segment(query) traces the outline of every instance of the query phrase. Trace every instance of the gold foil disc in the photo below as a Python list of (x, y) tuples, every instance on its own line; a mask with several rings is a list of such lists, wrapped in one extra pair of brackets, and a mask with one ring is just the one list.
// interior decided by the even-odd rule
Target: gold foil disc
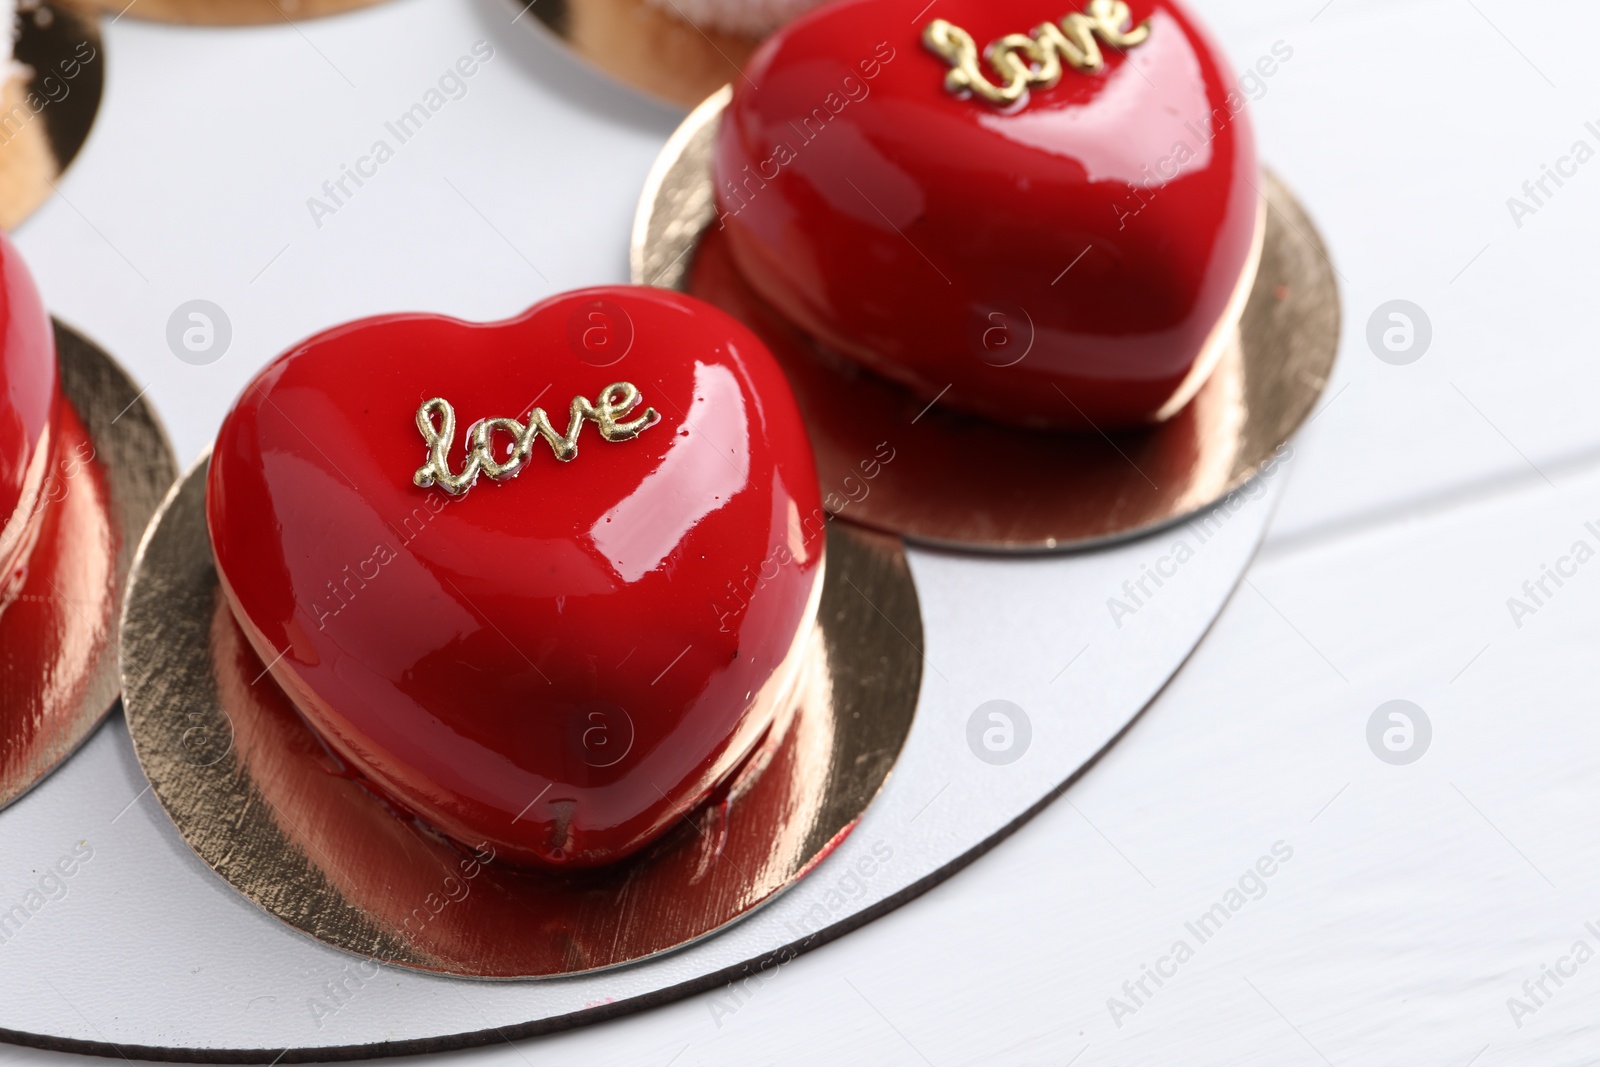
[[(956, 548), (1005, 551), (1083, 548), (1145, 533), (1201, 512), (1246, 482), (1305, 420), (1325, 387), (1337, 351), (1340, 314), (1336, 274), (1313, 223), (1287, 189), (1269, 173), (1262, 178), (1265, 228), (1259, 264), (1236, 330), (1225, 335), (1215, 369), (1188, 404), (1160, 426), (1111, 434), (1046, 432), (1005, 426), (937, 407), (815, 345), (755, 295), (736, 273), (716, 230), (711, 169), (714, 136), (731, 91), (724, 89), (700, 105), (671, 137), (647, 180), (636, 217), (630, 258), (632, 281), (694, 293), (724, 308), (762, 335), (786, 369), (810, 429), (822, 480), (841, 516), (863, 525), (927, 543)], [(853, 494), (848, 487), (863, 484), (861, 462), (880, 454), (885, 441), (894, 451), (893, 463), (874, 466), (870, 493)]]
[(110, 710), (118, 694), (116, 625), (129, 569), (141, 534), (177, 471), (164, 431), (140, 392), (108, 355), (80, 335), (57, 322), (56, 341), (63, 394), (81, 420), (85, 433), (65, 432), (42, 493), (42, 520), (21, 587), (6, 590), (0, 627), (0, 808), (22, 795), (78, 747)]
[(220, 26), (276, 24), (343, 13), (376, 4), (383, 0), (130, 0), (77, 0), (82, 4), (108, 13), (161, 22)]
[(85, 143), (101, 102), (105, 63), (97, 18), (64, 4), (33, 4), (19, 3), (13, 50), (16, 63), (8, 68), (0, 64), (0, 227), (11, 231), (53, 194), (55, 183)]
[(160, 801), (189, 846), (234, 888), (281, 921), (332, 945), (394, 964), (459, 976), (508, 979), (571, 975), (632, 962), (687, 944), (741, 918), (808, 872), (852, 829), (885, 780), (910, 730), (921, 678), (921, 623), (916, 592), (899, 541), (837, 524), (829, 528), (824, 588), (798, 695), (727, 793), (639, 856), (607, 869), (562, 877), (517, 869), (452, 843), (396, 812), (332, 759), (251, 651), (220, 593), (204, 518), (206, 459), (171, 492), (147, 535), (135, 568), (123, 623), (124, 707), (138, 757)]

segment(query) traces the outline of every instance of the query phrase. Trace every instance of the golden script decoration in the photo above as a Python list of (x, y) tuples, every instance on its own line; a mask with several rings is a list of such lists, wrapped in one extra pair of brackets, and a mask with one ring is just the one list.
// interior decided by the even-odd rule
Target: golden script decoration
[(922, 38), (925, 46), (952, 66), (945, 78), (945, 88), (956, 95), (974, 94), (994, 104), (1009, 106), (1025, 98), (1031, 86), (1046, 88), (1056, 85), (1062, 76), (1064, 63), (1083, 73), (1095, 73), (1104, 68), (1105, 60), (1096, 37), (1117, 49), (1141, 45), (1150, 35), (1150, 20), (1130, 29), (1132, 14), (1125, 0), (1090, 0), (1086, 13), (1069, 14), (1058, 23), (1043, 22), (1027, 34), (1010, 34), (992, 43), (984, 54), (1000, 78), (999, 84), (991, 82), (981, 68), (976, 43), (969, 32), (940, 18), (928, 24)]
[[(657, 410), (647, 407), (638, 418), (622, 422), (641, 402), (640, 391), (630, 382), (617, 382), (603, 389), (593, 404), (580, 395), (571, 401), (569, 424), (565, 435), (557, 434), (543, 408), (533, 407), (526, 424), (510, 418), (483, 419), (467, 429), (467, 459), (459, 475), (450, 471), (449, 453), (456, 432), (456, 417), (452, 405), (442, 397), (426, 400), (416, 412), (416, 423), (429, 449), (428, 461), (414, 473), (413, 482), (422, 489), (436, 485), (453, 496), (467, 492), (481, 473), (496, 481), (515, 477), (526, 463), (538, 438), (546, 441), (557, 459), (566, 462), (576, 457), (578, 437), (586, 420), (596, 423), (602, 439), (612, 443), (631, 440), (660, 419)], [(497, 454), (494, 436), (502, 431), (511, 438), (511, 447), (502, 460)]]

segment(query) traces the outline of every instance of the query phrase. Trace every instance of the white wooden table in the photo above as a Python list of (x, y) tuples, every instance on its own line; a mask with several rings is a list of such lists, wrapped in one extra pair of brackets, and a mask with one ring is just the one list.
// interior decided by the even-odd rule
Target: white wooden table
[[(459, 1062), (586, 1064), (924, 1063), (1565, 1065), (1594, 1062), (1600, 947), (1600, 773), (1593, 642), (1600, 640), (1600, 559), (1562, 565), (1579, 540), (1600, 551), (1600, 379), (1592, 266), (1600, 230), (1600, 160), (1580, 166), (1518, 223), (1506, 203), (1584, 140), (1600, 151), (1600, 70), (1592, 61), (1600, 9), (1575, 0), (1532, 6), (1473, 0), (1196, 0), (1241, 70), (1285, 41), (1294, 53), (1262, 86), (1254, 111), (1265, 158), (1295, 187), (1323, 228), (1343, 277), (1346, 338), (1327, 406), (1298, 441), (1296, 470), (1266, 549), (1199, 653), (1127, 736), (1066, 796), (973, 867), (900, 910), (751, 984), (553, 1038), (450, 1055)], [(182, 460), (198, 454), (253, 365), (226, 359), (199, 369), (176, 364), (163, 341), (169, 313), (199, 295), (233, 310), (234, 344), (272, 351), (330, 322), (402, 306), (497, 318), (557, 289), (623, 278), (632, 204), (652, 158), (678, 117), (607, 85), (519, 25), (499, 0), (403, 0), (360, 16), (244, 32), (175, 30), (124, 19), (107, 28), (107, 100), (79, 169), (109, 158), (128, 169), (138, 203), (74, 180), (18, 236), (57, 312), (113, 348), (168, 416)], [(378, 202), (435, 175), (443, 194), (398, 227), (392, 211), (342, 211), (315, 227), (305, 203), (395, 117), (477, 38), (494, 41), (497, 56), (441, 114), (358, 194)], [(1367, 345), (1368, 317), (1390, 300), (1413, 301), (1431, 321), (1432, 346), (1407, 366), (1381, 361)], [(1368, 719), (1395, 698), (1421, 706), (1433, 728), (1426, 755), (1405, 766), (1381, 761), (1368, 746)], [(175, 259), (173, 233), (207, 230), (214, 260)], [(1548, 565), (1572, 572), (1535, 602), (1522, 589)], [(0, 1047), (0, 1064), (60, 1064), (62, 1055)], [(1514, 619), (1508, 597), (1537, 609)]]

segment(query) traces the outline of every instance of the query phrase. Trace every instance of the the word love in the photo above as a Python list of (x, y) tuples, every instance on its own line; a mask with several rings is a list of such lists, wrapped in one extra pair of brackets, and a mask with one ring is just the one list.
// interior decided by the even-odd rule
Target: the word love
[(1068, 15), (1058, 23), (1043, 22), (1027, 34), (1010, 34), (992, 43), (984, 54), (1000, 78), (998, 83), (989, 80), (980, 65), (977, 44), (969, 32), (940, 18), (929, 24), (923, 35), (924, 46), (945, 60), (953, 68), (946, 74), (945, 87), (956, 95), (974, 94), (996, 105), (1012, 105), (1025, 98), (1031, 86), (1047, 88), (1059, 83), (1066, 65), (1085, 73), (1097, 73), (1106, 63), (1097, 38), (1117, 49), (1141, 45), (1150, 36), (1150, 21), (1131, 27), (1131, 11), (1125, 0), (1090, 0), (1087, 11)]
[[(570, 461), (577, 456), (578, 437), (586, 421), (594, 421), (602, 438), (610, 443), (631, 440), (660, 419), (657, 410), (648, 407), (636, 418), (623, 422), (641, 403), (640, 391), (631, 383), (620, 382), (607, 386), (593, 404), (580, 395), (571, 401), (567, 433), (558, 435), (543, 408), (533, 407), (526, 423), (508, 417), (480, 420), (467, 429), (467, 457), (460, 473), (451, 472), (449, 456), (456, 430), (456, 417), (452, 405), (442, 397), (425, 401), (418, 410), (415, 420), (429, 450), (427, 462), (414, 473), (413, 482), (421, 488), (437, 486), (453, 496), (470, 490), (480, 473), (498, 481), (515, 477), (528, 460), (538, 439), (546, 440), (557, 460)], [(496, 435), (506, 434), (510, 447), (503, 451), (497, 448)]]

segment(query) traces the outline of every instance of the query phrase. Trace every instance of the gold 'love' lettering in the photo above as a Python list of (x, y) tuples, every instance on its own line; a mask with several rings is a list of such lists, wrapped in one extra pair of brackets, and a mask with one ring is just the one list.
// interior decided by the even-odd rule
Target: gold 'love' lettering
[[(566, 435), (557, 433), (543, 408), (533, 407), (526, 424), (511, 418), (484, 419), (467, 429), (467, 456), (461, 473), (451, 472), (449, 457), (457, 426), (453, 406), (444, 398), (427, 399), (416, 412), (416, 423), (428, 447), (428, 461), (414, 473), (413, 482), (421, 488), (437, 486), (453, 496), (469, 491), (481, 473), (496, 481), (515, 477), (525, 465), (538, 439), (545, 439), (558, 461), (571, 461), (577, 454), (578, 437), (586, 420), (596, 423), (601, 438), (611, 443), (631, 440), (660, 419), (657, 410), (647, 407), (637, 418), (622, 422), (641, 402), (640, 392), (632, 383), (620, 382), (607, 386), (593, 404), (580, 395), (571, 401)], [(509, 436), (509, 451), (496, 451), (496, 434)]]
[(1086, 12), (1067, 15), (1059, 23), (1043, 22), (1027, 34), (1010, 34), (992, 43), (983, 53), (1000, 79), (991, 83), (980, 66), (977, 45), (969, 32), (940, 18), (927, 25), (922, 43), (952, 66), (945, 76), (945, 88), (956, 95), (974, 94), (993, 104), (1010, 106), (1025, 98), (1031, 86), (1047, 88), (1058, 84), (1066, 64), (1081, 72), (1094, 73), (1104, 69), (1105, 60), (1097, 38), (1116, 49), (1141, 45), (1150, 35), (1150, 20), (1131, 27), (1132, 14), (1125, 0), (1091, 0)]

